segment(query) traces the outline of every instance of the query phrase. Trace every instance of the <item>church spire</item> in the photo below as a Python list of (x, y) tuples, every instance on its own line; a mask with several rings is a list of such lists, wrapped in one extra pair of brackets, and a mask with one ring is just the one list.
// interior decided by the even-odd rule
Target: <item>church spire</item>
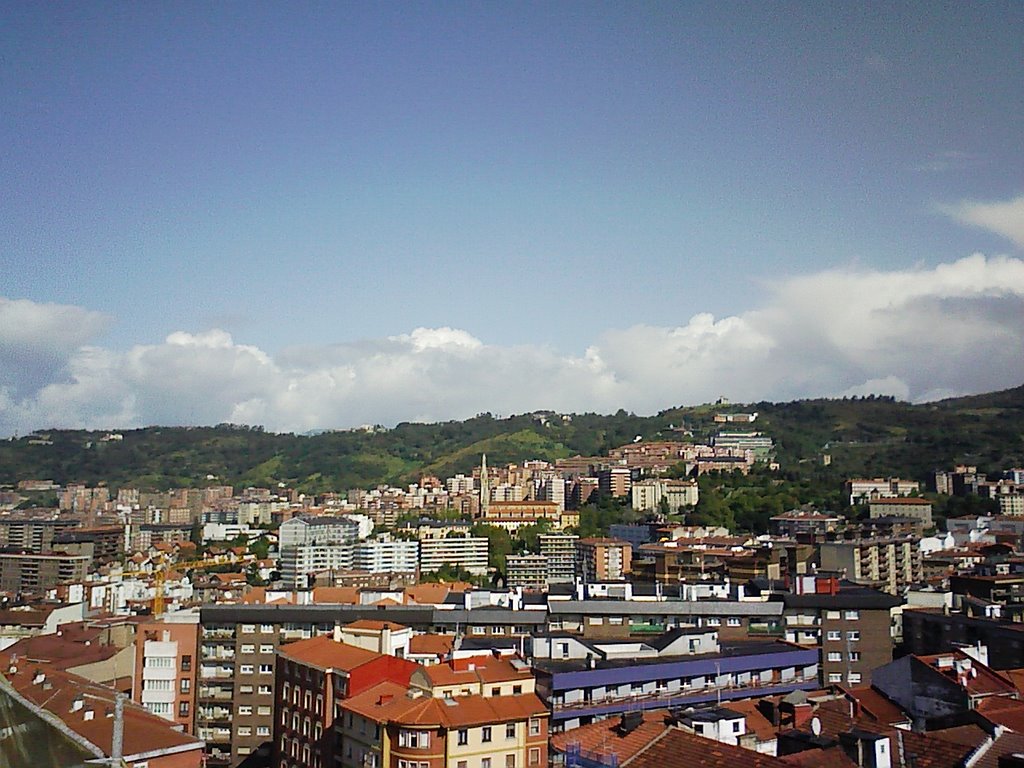
[(485, 452), (482, 456), (480, 478), (480, 505), (481, 517), (486, 518), (489, 509), (490, 497), (490, 488), (489, 477), (487, 467), (486, 455)]

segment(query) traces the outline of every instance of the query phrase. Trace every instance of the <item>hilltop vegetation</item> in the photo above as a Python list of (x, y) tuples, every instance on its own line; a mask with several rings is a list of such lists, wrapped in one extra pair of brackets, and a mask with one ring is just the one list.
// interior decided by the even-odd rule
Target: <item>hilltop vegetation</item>
[[(196, 428), (155, 427), (123, 431), (121, 440), (102, 441), (103, 433), (74, 430), (43, 430), (46, 441), (24, 438), (0, 442), (0, 483), (11, 484), (26, 478), (152, 488), (217, 484), (272, 486), (280, 482), (311, 492), (409, 482), (426, 473), (442, 476), (471, 471), (484, 451), (493, 465), (529, 459), (555, 459), (575, 455), (601, 455), (634, 439), (703, 441), (720, 428), (713, 420), (716, 411), (758, 411), (755, 428), (775, 438), (781, 479), (798, 484), (790, 495), (779, 494), (772, 506), (789, 504), (791, 495), (802, 497), (798, 483), (831, 484), (849, 475), (901, 475), (922, 480), (934, 469), (963, 461), (990, 472), (1024, 464), (1024, 388), (916, 406), (886, 398), (804, 401), (670, 409), (646, 418), (621, 411), (613, 415), (580, 414), (565, 418), (546, 412), (499, 419), (485, 413), (469, 420), (427, 424), (402, 423), (390, 430), (326, 432), (308, 436), (268, 433), (257, 427), (230, 425)], [(820, 455), (830, 454), (832, 466), (822, 467)]]

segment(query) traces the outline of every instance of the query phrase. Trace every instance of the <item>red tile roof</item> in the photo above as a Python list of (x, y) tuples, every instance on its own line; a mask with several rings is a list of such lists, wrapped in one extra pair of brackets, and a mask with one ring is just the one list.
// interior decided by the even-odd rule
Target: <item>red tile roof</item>
[(705, 738), (677, 728), (667, 730), (636, 756), (621, 765), (631, 768), (714, 768), (779, 768), (782, 764), (778, 759), (754, 751)]
[[(5, 671), (5, 678), (22, 698), (63, 721), (66, 726), (109, 756), (112, 746), (115, 693), (107, 687), (92, 683), (79, 676), (60, 671), (48, 666), (21, 662), (15, 665), (16, 671), (10, 672), (10, 654), (0, 654)], [(124, 705), (124, 724), (123, 753), (127, 759), (157, 750), (189, 751), (202, 749), (203, 742), (176, 730), (173, 723), (151, 713), (127, 700)], [(36, 673), (41, 673), (45, 679), (39, 680)]]
[(344, 671), (350, 671), (369, 662), (381, 657), (379, 653), (336, 641), (329, 635), (323, 635), (286, 644), (279, 649), (280, 655), (285, 658), (322, 669), (332, 669)]
[(627, 733), (620, 731), (618, 719), (605, 720), (585, 725), (553, 735), (550, 740), (551, 749), (564, 753), (570, 745), (578, 745), (586, 754), (600, 756), (602, 761), (614, 755), (621, 765), (634, 757), (672, 726), (666, 722), (666, 710), (653, 710), (643, 713), (643, 722), (635, 729)]
[(380, 723), (386, 722), (409, 726), (425, 726), (455, 728), (520, 721), (535, 717), (548, 716), (547, 708), (535, 694), (525, 694), (513, 696), (487, 697), (476, 695), (459, 696), (451, 699), (436, 698), (425, 694), (410, 698), (405, 687), (386, 681), (340, 703), (342, 707)]

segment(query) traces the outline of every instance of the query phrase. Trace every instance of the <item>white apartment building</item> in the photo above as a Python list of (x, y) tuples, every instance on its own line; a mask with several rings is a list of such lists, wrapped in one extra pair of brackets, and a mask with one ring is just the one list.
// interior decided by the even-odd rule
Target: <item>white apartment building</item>
[(445, 565), (461, 568), (475, 575), (486, 575), (488, 568), (489, 543), (487, 538), (467, 536), (436, 539), (425, 539), (420, 542), (420, 573), (435, 572)]
[(650, 479), (634, 483), (631, 488), (632, 509), (640, 511), (652, 511), (657, 510), (663, 499), (667, 502), (671, 511), (675, 511), (682, 507), (695, 506), (699, 499), (699, 493), (698, 484), (694, 481)]
[(419, 541), (396, 540), (384, 535), (375, 540), (362, 542), (357, 545), (355, 555), (355, 569), (371, 573), (415, 573), (419, 565)]
[(339, 571), (352, 570), (354, 566), (355, 550), (360, 527), (359, 522), (345, 517), (320, 516), (304, 518), (293, 518), (282, 524), (279, 531), (280, 562), (282, 579), (288, 587), (305, 588), (311, 575), (326, 571)]
[(547, 583), (558, 582), (573, 582), (576, 575), (577, 551), (576, 547), (579, 537), (572, 534), (540, 534), (539, 539), (540, 554), (547, 560)]

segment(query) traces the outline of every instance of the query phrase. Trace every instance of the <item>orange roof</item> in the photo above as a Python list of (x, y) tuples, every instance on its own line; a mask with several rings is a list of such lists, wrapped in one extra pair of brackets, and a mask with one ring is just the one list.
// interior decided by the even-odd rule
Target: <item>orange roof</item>
[(408, 689), (395, 683), (383, 682), (342, 702), (340, 706), (379, 723), (386, 722), (409, 726), (428, 726), (454, 728), (518, 721), (548, 715), (547, 708), (535, 694), (525, 694), (513, 696), (487, 697), (476, 695), (461, 696), (449, 699), (436, 698), (425, 694), (410, 698)]
[(754, 751), (705, 738), (677, 728), (667, 730), (646, 749), (628, 763), (631, 768), (691, 768), (696, 765), (705, 768), (779, 768), (778, 759)]
[[(2, 655), (7, 680), (23, 698), (61, 720), (70, 729), (109, 755), (113, 739), (113, 718), (107, 715), (113, 712), (115, 704), (115, 692), (109, 688), (89, 681), (84, 678), (43, 665), (20, 661), (13, 673), (9, 671), (10, 655)], [(123, 754), (127, 758), (140, 757), (145, 753), (162, 749), (201, 750), (204, 742), (175, 730), (174, 723), (152, 714), (140, 706), (129, 701), (124, 706)], [(37, 671), (45, 675), (45, 680), (35, 683)], [(75, 700), (81, 700), (82, 706), (76, 711), (72, 711)], [(86, 719), (88, 712), (92, 712), (91, 719)]]
[(435, 655), (439, 657), (447, 656), (451, 651), (454, 645), (455, 635), (425, 634), (413, 635), (410, 641), (410, 653), (418, 655)]
[(353, 587), (315, 587), (313, 590), (313, 603), (350, 604), (354, 605), (359, 603), (359, 593), (357, 588)]
[[(528, 666), (518, 669), (507, 659), (500, 659), (493, 656), (482, 656), (467, 660), (458, 660), (458, 665), (467, 664), (466, 668), (457, 668), (452, 662), (424, 667), (422, 673), (433, 687), (511, 681), (532, 677), (532, 672)], [(471, 664), (472, 670), (467, 666)]]
[(574, 728), (551, 736), (550, 743), (553, 750), (564, 753), (570, 744), (578, 744), (582, 750), (605, 757), (617, 756), (619, 766), (633, 758), (653, 741), (671, 727), (665, 720), (666, 710), (651, 710), (643, 713), (643, 721), (637, 728), (627, 733), (620, 731), (618, 719), (608, 719)]
[(870, 686), (848, 689), (845, 693), (859, 704), (862, 714), (878, 722), (890, 725), (907, 722), (912, 719), (897, 705), (880, 692)]
[(379, 653), (336, 641), (328, 634), (286, 644), (280, 648), (280, 654), (292, 660), (323, 669), (329, 668), (339, 670), (348, 671), (381, 657)]
[(394, 622), (366, 619), (359, 619), (343, 626), (344, 629), (380, 631), (387, 629), (390, 630), (403, 630), (408, 628), (405, 626)]

